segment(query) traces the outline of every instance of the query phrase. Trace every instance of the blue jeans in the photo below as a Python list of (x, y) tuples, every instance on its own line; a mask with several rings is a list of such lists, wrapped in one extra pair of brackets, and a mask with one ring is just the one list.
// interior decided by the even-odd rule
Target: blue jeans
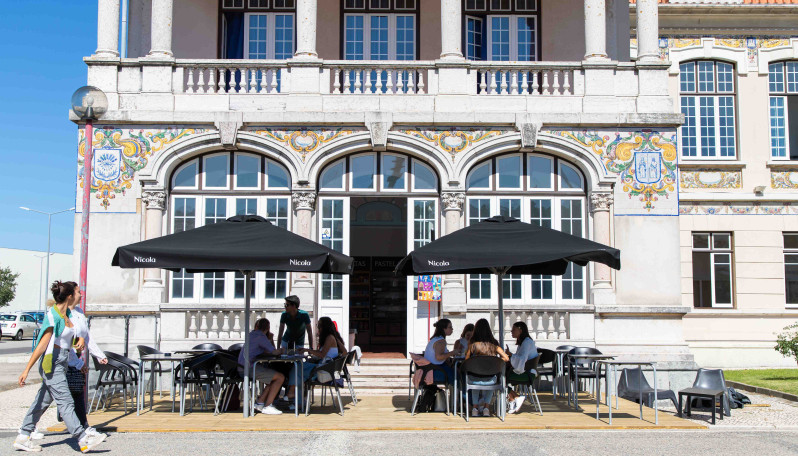
[(433, 370), (433, 380), (437, 382), (441, 382), (445, 381), (449, 384), (454, 384), (454, 371), (452, 367), (445, 363), (440, 365), (439, 365), (446, 374), (444, 379), (444, 373), (438, 370)]
[[(472, 405), (483, 404), (487, 404), (491, 403), (494, 391), (488, 390), (471, 390)], [(495, 375), (491, 377), (477, 377), (469, 376), (469, 384), (473, 385), (486, 386), (497, 385), (497, 378)]]

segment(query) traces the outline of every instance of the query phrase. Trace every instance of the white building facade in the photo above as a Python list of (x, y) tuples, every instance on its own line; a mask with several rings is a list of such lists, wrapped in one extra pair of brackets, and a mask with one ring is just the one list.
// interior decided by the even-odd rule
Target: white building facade
[[(598, 265), (571, 269), (564, 277), (508, 276), (501, 285), (491, 276), (444, 275), (442, 302), (428, 307), (433, 321), (441, 316), (453, 319), (455, 330), (484, 316), (497, 327), (496, 302), (500, 291), (504, 296), (507, 328), (517, 320), (526, 321), (539, 346), (587, 345), (624, 356), (653, 358), (674, 375), (696, 367), (693, 353), (705, 353), (699, 364), (718, 365), (709, 351), (726, 336), (711, 326), (749, 321), (739, 293), (759, 293), (733, 278), (736, 307), (726, 310), (695, 308), (692, 295), (692, 238), (706, 233), (719, 249), (696, 250), (700, 260), (712, 264), (720, 284), (724, 257), (740, 271), (742, 228), (717, 224), (739, 219), (694, 213), (722, 203), (717, 191), (688, 189), (688, 171), (706, 183), (717, 169), (759, 173), (770, 160), (735, 152), (733, 166), (722, 160), (689, 162), (679, 134), (683, 118), (678, 87), (682, 52), (662, 44), (657, 1), (583, 0), (129, 0), (126, 57), (120, 57), (120, 0), (99, 0), (98, 50), (87, 58), (88, 82), (108, 94), (110, 109), (95, 125), (88, 289), (89, 312), (142, 316), (131, 323), (130, 345), (158, 343), (170, 349), (208, 342), (231, 344), (243, 338), (243, 278), (235, 274), (177, 274), (156, 270), (122, 270), (109, 265), (118, 246), (212, 223), (237, 214), (258, 214), (285, 228), (357, 258), (354, 275), (348, 277), (301, 274), (257, 273), (252, 313), (277, 323), (285, 294), (296, 294), (313, 317), (330, 316), (353, 342), (372, 351), (419, 351), (427, 342), (427, 303), (416, 301), (415, 279), (390, 275), (396, 260), (433, 239), (494, 215), (508, 215), (583, 236), (622, 250), (621, 271)], [(109, 345), (121, 340), (119, 322), (95, 319), (93, 327)], [(78, 188), (83, 187), (84, 126), (79, 123)], [(711, 95), (716, 111), (728, 108), (720, 78)], [(790, 310), (773, 304), (773, 327), (788, 319)], [(716, 133), (718, 156), (729, 154), (728, 133)], [(725, 85), (728, 73), (722, 65), (713, 67)], [(636, 25), (636, 38), (630, 39), (630, 15)], [(786, 228), (789, 216), (771, 216)], [(747, 202), (754, 199), (746, 176)], [(772, 349), (760, 343), (758, 354)], [(790, 100), (787, 92), (772, 95)]]

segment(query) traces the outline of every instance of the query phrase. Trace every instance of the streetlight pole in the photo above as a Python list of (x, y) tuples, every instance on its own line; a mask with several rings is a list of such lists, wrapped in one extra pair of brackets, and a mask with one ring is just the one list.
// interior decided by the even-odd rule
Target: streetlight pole
[[(49, 284), (50, 257), (51, 255), (50, 251), (51, 243), (51, 220), (52, 216), (61, 213), (75, 210), (75, 207), (54, 212), (46, 212), (28, 208), (29, 207), (20, 207), (20, 209), (27, 211), (43, 214), (48, 216), (48, 229), (47, 246), (45, 283)], [(41, 311), (42, 300), (40, 294), (39, 310)]]

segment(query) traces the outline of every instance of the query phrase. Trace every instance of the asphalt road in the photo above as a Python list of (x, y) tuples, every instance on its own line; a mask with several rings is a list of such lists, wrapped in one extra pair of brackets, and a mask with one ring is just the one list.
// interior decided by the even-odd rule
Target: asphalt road
[[(641, 454), (646, 455), (672, 455), (676, 456), (720, 454), (725, 456), (742, 455), (798, 455), (798, 431), (704, 431), (473, 431), (351, 432), (339, 431), (335, 432), (179, 433), (146, 434), (142, 433), (113, 434), (94, 452), (135, 456), (140, 455), (166, 454), (173, 456), (264, 454), (289, 455), (421, 455), (454, 455), (458, 456), (481, 455), (550, 455), (589, 456)], [(76, 450), (72, 441), (63, 434), (46, 436), (41, 443), (47, 455), (74, 455)], [(16, 454), (11, 447), (15, 432), (0, 432), (0, 455)]]
[(3, 337), (0, 341), (0, 356), (7, 355), (13, 355), (28, 354), (31, 352), (32, 342), (32, 338), (28, 337), (20, 341), (15, 341), (9, 338)]

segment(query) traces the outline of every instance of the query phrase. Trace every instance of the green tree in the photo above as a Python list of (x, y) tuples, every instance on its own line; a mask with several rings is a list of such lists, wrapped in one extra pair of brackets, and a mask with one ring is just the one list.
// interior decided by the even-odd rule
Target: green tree
[(9, 268), (4, 268), (0, 267), (0, 307), (6, 306), (15, 298), (17, 284), (16, 280), (19, 276), (19, 273), (15, 273)]
[(798, 330), (798, 324), (793, 324), (784, 328), (785, 331), (777, 336), (777, 345), (773, 348), (781, 354), (786, 357), (792, 358), (798, 361)]

